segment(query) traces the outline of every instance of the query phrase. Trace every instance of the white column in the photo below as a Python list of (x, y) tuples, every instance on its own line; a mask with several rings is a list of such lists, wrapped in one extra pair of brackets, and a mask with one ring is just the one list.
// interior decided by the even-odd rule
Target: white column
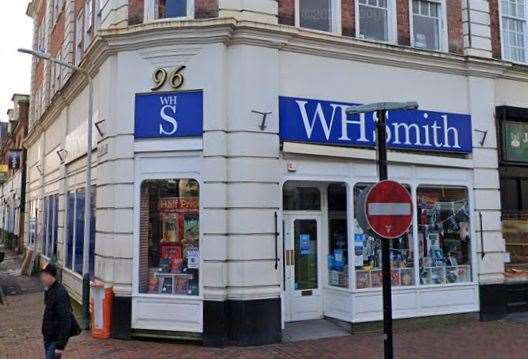
[(491, 49), (492, 49), (490, 21), (490, 8), (489, 1), (483, 0), (461, 0), (462, 8), (463, 30), (465, 55), (491, 58), (492, 54)]

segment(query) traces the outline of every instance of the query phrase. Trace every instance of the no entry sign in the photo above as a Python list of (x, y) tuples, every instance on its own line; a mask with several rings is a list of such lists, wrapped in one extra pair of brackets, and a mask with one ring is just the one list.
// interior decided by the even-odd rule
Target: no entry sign
[(412, 223), (412, 198), (408, 191), (404, 186), (397, 182), (389, 180), (384, 180), (372, 186), (365, 198), (365, 209), (366, 219), (369, 226), (378, 236), (387, 239), (393, 239), (403, 236), (408, 230)]

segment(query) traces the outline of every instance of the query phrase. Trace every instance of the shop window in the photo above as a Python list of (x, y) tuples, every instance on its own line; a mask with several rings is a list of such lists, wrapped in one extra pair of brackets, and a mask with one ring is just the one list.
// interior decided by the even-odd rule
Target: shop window
[(329, 238), (328, 275), (328, 281), (329, 285), (344, 288), (348, 288), (348, 254), (347, 211), (347, 189), (345, 184), (342, 183), (330, 184), (327, 191), (328, 199), (328, 224)]
[(359, 37), (364, 39), (388, 42), (388, 41), (392, 41), (390, 29), (393, 23), (391, 15), (393, 11), (392, 2), (394, 0), (359, 0), (358, 3), (359, 23), (358, 21), (359, 29)]
[(81, 11), (78, 15), (76, 20), (75, 31), (75, 65), (79, 65), (82, 59), (83, 53), (84, 53), (83, 38), (83, 29), (84, 13)]
[(321, 210), (320, 193), (319, 189), (314, 187), (293, 187), (285, 186), (283, 196), (283, 210), (310, 210), (319, 211)]
[(56, 258), (57, 254), (57, 247), (58, 205), (58, 195), (52, 195), (44, 198), (43, 221), (43, 243), (44, 245), (43, 250), (43, 254), (47, 257), (51, 259)]
[[(381, 242), (378, 237), (373, 235), (368, 231), (361, 227), (358, 221), (358, 212), (362, 209), (356, 208), (354, 212), (354, 263), (356, 271), (356, 289), (382, 287), (382, 279)], [(391, 249), (390, 253), (391, 261), (391, 277), (393, 286), (410, 286), (414, 285), (414, 260), (412, 231), (412, 227), (408, 233), (401, 237), (391, 241)], [(354, 200), (356, 204), (362, 192), (368, 189), (371, 184), (358, 184), (354, 186)]]
[(91, 43), (94, 35), (94, 4), (93, 0), (86, 0), (85, 4), (84, 13), (85, 17), (84, 22), (84, 50), (86, 50)]
[(417, 0), (412, 0), (412, 30), (413, 46), (419, 48), (434, 50), (440, 50), (442, 46), (442, 32), (443, 24), (442, 7), (440, 2), (435, 1)]
[(334, 11), (334, 4), (337, 0), (298, 0), (298, 6), (296, 7), (298, 10), (298, 26), (310, 29), (330, 32), (334, 30), (334, 20), (336, 16), (336, 11)]
[[(82, 188), (74, 191), (69, 191), (67, 195), (67, 205), (66, 252), (66, 267), (73, 270), (79, 274), (83, 274), (84, 242), (84, 227), (85, 195), (85, 190)], [(89, 259), (89, 272), (91, 277), (94, 277), (95, 238), (95, 198), (96, 189), (93, 185), (91, 192), (92, 194), (90, 202), (91, 217), (92, 221), (90, 226), (89, 251), (88, 257)]]
[(471, 282), (471, 247), (470, 216), (467, 189), (458, 187), (434, 187), (420, 186), (417, 190), (418, 231), (420, 274), (420, 284), (427, 285)]
[(162, 180), (148, 180), (143, 182), (141, 187), (140, 230), (140, 245), (139, 292), (151, 294), (182, 295), (199, 295), (199, 267), (200, 263), (199, 242), (199, 185), (197, 181), (192, 179), (166, 179)]
[(524, 0), (502, 0), (501, 3), (502, 27), (501, 37), (502, 41), (502, 51), (504, 59), (505, 59), (517, 62), (526, 62), (526, 54), (528, 46), (526, 42), (527, 38), (527, 26), (528, 14), (526, 13), (525, 2)]
[[(38, 200), (32, 200), (34, 201), (30, 201), (28, 223), (28, 241), (30, 246), (34, 248), (35, 245), (37, 241), (37, 224), (38, 204)], [(10, 218), (9, 214), (7, 218)], [(8, 210), (9, 212), (9, 207)]]

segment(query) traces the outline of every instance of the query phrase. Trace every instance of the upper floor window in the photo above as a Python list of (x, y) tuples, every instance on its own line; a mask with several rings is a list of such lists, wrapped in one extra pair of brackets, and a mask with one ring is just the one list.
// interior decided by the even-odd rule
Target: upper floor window
[(76, 43), (75, 50), (75, 64), (78, 65), (81, 61), (84, 49), (83, 46), (83, 27), (84, 15), (82, 11), (81, 11), (78, 16), (76, 20), (76, 28), (75, 45)]
[(359, 0), (357, 3), (357, 13), (359, 14), (356, 21), (359, 37), (364, 39), (388, 42), (394, 42), (396, 37), (395, 32), (396, 27), (395, 14), (395, 7), (394, 0)]
[(524, 0), (502, 0), (501, 3), (502, 27), (502, 43), (503, 57), (508, 60), (519, 62), (526, 62), (527, 58), (527, 32), (526, 28), (527, 24), (527, 17)]
[(145, 8), (146, 20), (169, 19), (179, 19), (194, 18), (194, 0), (145, 0)]
[(412, 0), (412, 23), (411, 27), (412, 35), (412, 43), (414, 47), (432, 50), (443, 50), (445, 46), (444, 23), (444, 10), (441, 2), (434, 0)]
[(296, 24), (297, 26), (310, 29), (331, 32), (337, 32), (339, 28), (339, 17), (340, 13), (338, 3), (340, 1), (334, 0), (297, 0), (296, 9), (297, 9)]
[(84, 45), (85, 51), (91, 43), (91, 41), (93, 38), (94, 13), (94, 4), (93, 0), (86, 0), (84, 13), (85, 17), (84, 22)]

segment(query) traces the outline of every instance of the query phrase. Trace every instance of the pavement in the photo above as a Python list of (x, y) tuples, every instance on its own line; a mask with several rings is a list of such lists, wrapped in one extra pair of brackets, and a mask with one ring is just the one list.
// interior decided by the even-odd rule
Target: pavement
[[(64, 358), (68, 359), (127, 358), (144, 358), (253, 359), (305, 358), (310, 359), (344, 359), (383, 358), (383, 340), (378, 325), (366, 326), (366, 331), (346, 330), (346, 326), (325, 322), (327, 330), (317, 326), (318, 322), (308, 322), (303, 325), (290, 325), (284, 343), (257, 347), (241, 348), (237, 347), (217, 348), (205, 348), (197, 344), (181, 342), (135, 340), (126, 341), (118, 340), (95, 340), (86, 332), (70, 340)], [(528, 314), (510, 316), (504, 320), (489, 322), (480, 322), (470, 317), (443, 317), (439, 320), (411, 321), (397, 322), (395, 326), (395, 358), (460, 359), (473, 359), (528, 358)], [(43, 308), (41, 288), (33, 278), (15, 276), (4, 262), (0, 266), (0, 284), (8, 287), (7, 305), (0, 305), (0, 359), (33, 359), (42, 358), (42, 340), (40, 334), (40, 322)], [(318, 332), (322, 335), (331, 331), (336, 335), (329, 338), (311, 340), (307, 332)]]

